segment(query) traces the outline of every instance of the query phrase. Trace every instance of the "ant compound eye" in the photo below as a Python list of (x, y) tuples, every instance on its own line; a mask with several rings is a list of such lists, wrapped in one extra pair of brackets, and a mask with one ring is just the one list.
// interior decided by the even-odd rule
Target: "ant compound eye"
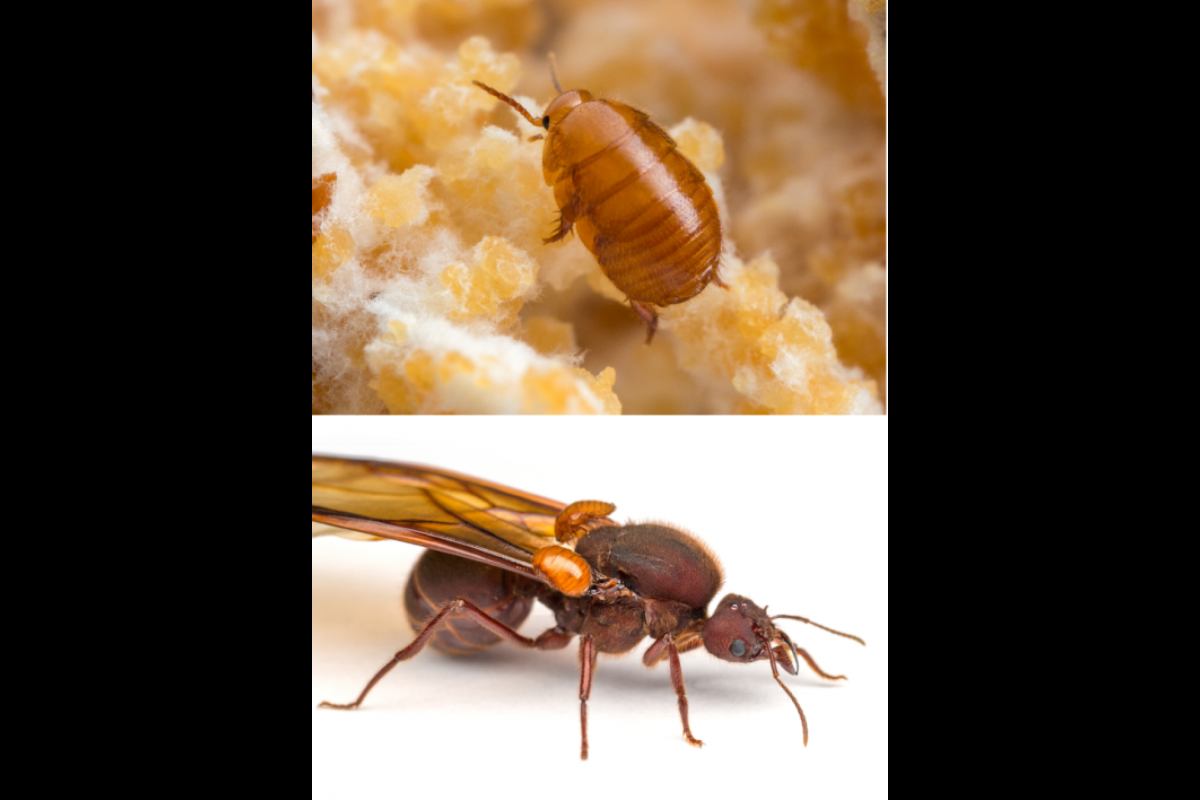
[(550, 121), (549, 115), (543, 117), (542, 124), (544, 128), (548, 130)]
[(736, 657), (743, 657), (747, 651), (746, 643), (740, 639), (735, 639), (732, 643), (730, 649), (732, 654)]

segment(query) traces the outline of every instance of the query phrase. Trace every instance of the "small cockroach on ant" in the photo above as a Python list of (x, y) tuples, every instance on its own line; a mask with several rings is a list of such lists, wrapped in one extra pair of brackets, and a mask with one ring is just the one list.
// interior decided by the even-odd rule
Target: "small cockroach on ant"
[(681, 303), (700, 293), (711, 281), (725, 287), (717, 276), (723, 236), (717, 206), (702, 173), (678, 151), (676, 142), (643, 111), (614, 100), (596, 99), (586, 90), (564, 91), (558, 82), (551, 53), (552, 80), (559, 93), (539, 120), (512, 98), (476, 80), (475, 85), (511, 106), (533, 125), (546, 129), (543, 157), (544, 181), (552, 187), (561, 213), (558, 228), (545, 243), (560, 241), (574, 229), (612, 283), (627, 295), (632, 307), (648, 326), (647, 343), (654, 337), (658, 317), (654, 307)]
[[(686, 741), (698, 747), (704, 744), (692, 734), (679, 655), (702, 646), (714, 656), (735, 663), (769, 662), (774, 677), (799, 711), (805, 746), (808, 741), (807, 720), (796, 698), (778, 676), (780, 667), (794, 676), (801, 657), (823, 679), (842, 680), (844, 676), (826, 674), (774, 621), (794, 619), (864, 644), (863, 640), (794, 615), (770, 615), (747, 598), (730, 593), (707, 614), (723, 580), (718, 562), (702, 543), (685, 532), (661, 523), (619, 525), (609, 517), (616, 506), (600, 501), (579, 501), (568, 505), (472, 477), (411, 464), (312, 456), (312, 536), (331, 534), (360, 539), (392, 539), (428, 547), (410, 577), (404, 593), (406, 611), (416, 638), (372, 677), (355, 701), (347, 704), (322, 703), (322, 708), (358, 709), (370, 691), (394, 666), (418, 654), (427, 644), (448, 655), (469, 654), (505, 641), (528, 649), (564, 649), (578, 635), (581, 661), (581, 759), (588, 757), (587, 706), (598, 653), (624, 654), (648, 636), (653, 640), (642, 660), (650, 668), (667, 659)], [(537, 599), (554, 612), (557, 625), (532, 639), (516, 632)]]

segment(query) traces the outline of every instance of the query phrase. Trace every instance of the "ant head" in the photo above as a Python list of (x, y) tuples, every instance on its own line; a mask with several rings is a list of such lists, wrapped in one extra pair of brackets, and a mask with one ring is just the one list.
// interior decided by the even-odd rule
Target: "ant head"
[[(705, 624), (702, 634), (704, 645), (710, 653), (726, 661), (745, 663), (769, 659), (775, 680), (790, 698), (798, 711), (801, 721), (805, 746), (808, 742), (808, 727), (803, 711), (795, 697), (779, 677), (778, 666), (793, 675), (797, 674), (798, 658), (796, 648), (788, 635), (773, 624), (773, 619), (792, 619), (804, 622), (840, 636), (865, 644), (861, 638), (828, 628), (803, 617), (787, 615), (768, 616), (766, 608), (761, 608), (745, 597), (731, 594), (721, 600), (712, 616)], [(844, 680), (844, 676), (825, 675), (806, 652), (801, 650), (808, 664), (821, 676), (831, 680)]]
[(737, 663), (747, 663), (771, 659), (770, 650), (774, 651), (775, 660), (790, 674), (796, 674), (795, 662), (789, 653), (792, 646), (790, 640), (774, 626), (765, 609), (759, 607), (752, 601), (742, 596), (731, 594), (721, 600), (712, 616), (705, 625), (702, 638), (706, 649), (717, 658)]

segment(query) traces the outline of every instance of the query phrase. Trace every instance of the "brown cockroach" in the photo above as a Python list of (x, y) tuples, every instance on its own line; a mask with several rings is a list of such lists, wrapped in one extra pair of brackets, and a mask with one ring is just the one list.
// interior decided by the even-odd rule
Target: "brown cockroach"
[[(418, 465), (312, 456), (312, 536), (332, 534), (359, 539), (392, 539), (427, 547), (404, 588), (405, 607), (415, 638), (376, 673), (352, 704), (321, 703), (323, 708), (356, 709), (392, 667), (415, 656), (427, 644), (446, 654), (470, 654), (504, 641), (539, 650), (562, 649), (579, 636), (581, 663), (581, 759), (588, 757), (587, 706), (598, 653), (622, 654), (649, 636), (653, 640), (642, 660), (650, 668), (667, 659), (686, 741), (703, 746), (690, 730), (687, 699), (678, 655), (703, 646), (712, 654), (735, 663), (769, 661), (773, 675), (799, 711), (805, 746), (809, 737), (804, 710), (779, 676), (779, 667), (795, 676), (800, 657), (822, 678), (841, 681), (845, 676), (827, 674), (773, 622), (779, 619), (798, 620), (864, 644), (863, 640), (797, 616), (771, 615), (742, 595), (728, 594), (709, 617), (707, 609), (724, 580), (717, 560), (700, 541), (684, 531), (659, 523), (619, 525), (609, 517), (616, 506), (600, 501), (580, 501), (568, 505), (472, 477)], [(554, 612), (557, 625), (532, 639), (516, 632), (537, 599)]]
[(552, 80), (559, 93), (539, 121), (514, 99), (476, 80), (474, 84), (516, 109), (527, 121), (546, 130), (543, 154), (544, 180), (552, 187), (561, 214), (557, 230), (544, 242), (558, 242), (575, 229), (586, 248), (595, 256), (604, 274), (627, 296), (635, 312), (647, 323), (649, 344), (658, 325), (655, 307), (681, 303), (700, 293), (711, 281), (723, 286), (717, 275), (722, 243), (721, 224), (713, 194), (700, 171), (678, 151), (676, 142), (643, 111), (616, 100), (596, 99), (586, 90), (564, 91), (559, 84), (551, 55)]

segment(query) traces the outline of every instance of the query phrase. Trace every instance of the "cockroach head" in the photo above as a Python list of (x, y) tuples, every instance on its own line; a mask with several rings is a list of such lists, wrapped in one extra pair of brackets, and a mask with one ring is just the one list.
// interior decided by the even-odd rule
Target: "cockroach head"
[(591, 93), (585, 90), (572, 90), (562, 93), (552, 101), (545, 111), (542, 120), (542, 126), (547, 129), (557, 124), (575, 107), (593, 100)]
[(792, 646), (790, 640), (774, 626), (765, 609), (759, 607), (752, 601), (742, 596), (731, 594), (722, 599), (705, 625), (703, 632), (703, 642), (709, 652), (721, 659), (737, 663), (747, 663), (770, 659), (769, 651), (773, 649), (776, 661), (790, 674), (796, 674), (795, 663), (790, 652)]

